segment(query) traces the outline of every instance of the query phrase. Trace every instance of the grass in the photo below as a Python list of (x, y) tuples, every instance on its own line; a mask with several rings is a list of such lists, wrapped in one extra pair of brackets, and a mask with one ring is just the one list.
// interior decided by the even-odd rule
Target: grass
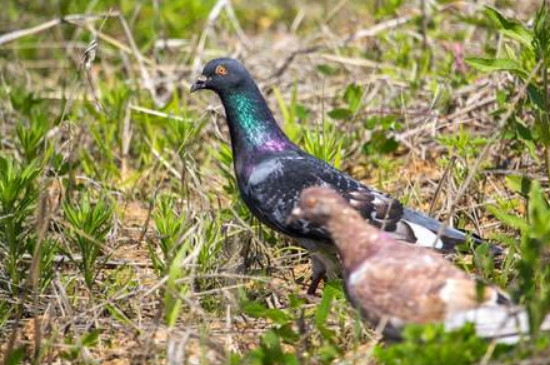
[(446, 335), (439, 326), (410, 327), (402, 344), (383, 344), (374, 328), (367, 327), (347, 302), (340, 282), (329, 282), (315, 300), (303, 296), (310, 275), (307, 254), (292, 241), (259, 224), (238, 198), (227, 129), (217, 98), (207, 93), (189, 95), (189, 87), (204, 61), (216, 56), (238, 55), (256, 77), (287, 134), (309, 152), (332, 163), (371, 186), (387, 191), (411, 206), (500, 243), (510, 251), (502, 263), (487, 259), (486, 248), (470, 249), (454, 258), (460, 268), (498, 284), (528, 308), (531, 323), (538, 324), (550, 309), (548, 251), (550, 239), (548, 199), (550, 168), (548, 73), (550, 54), (548, 9), (537, 2), (492, 2), (488, 7), (469, 3), (381, 1), (370, 2), (257, 2), (237, 0), (222, 8), (221, 2), (186, 0), (171, 2), (128, 0), (79, 2), (59, 0), (52, 2), (6, 3), (0, 18), (0, 353), (3, 364), (93, 363), (312, 364), (392, 363), (437, 364), (448, 358), (457, 363), (513, 363), (547, 358), (548, 336), (533, 333), (534, 339), (513, 347), (496, 346), (473, 336), (471, 327)]

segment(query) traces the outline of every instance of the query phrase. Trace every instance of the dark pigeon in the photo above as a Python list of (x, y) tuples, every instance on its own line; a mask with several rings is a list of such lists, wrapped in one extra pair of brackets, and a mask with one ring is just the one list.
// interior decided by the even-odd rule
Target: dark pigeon
[[(398, 201), (383, 193), (370, 188), (321, 160), (303, 151), (289, 139), (279, 127), (258, 87), (249, 73), (241, 63), (231, 58), (220, 58), (207, 62), (202, 74), (191, 88), (191, 92), (206, 89), (216, 92), (224, 105), (230, 133), (236, 178), (242, 198), (253, 214), (262, 222), (273, 229), (298, 239), (300, 244), (312, 253), (313, 282), (307, 293), (313, 294), (321, 278), (337, 274), (339, 266), (335, 254), (335, 249), (325, 227), (313, 224), (305, 220), (287, 222), (287, 218), (295, 205), (303, 189), (312, 186), (327, 186), (337, 191), (370, 223), (390, 233), (398, 240), (430, 247), (443, 251), (452, 251), (457, 244), (463, 244), (468, 238), (464, 232), (450, 228), (443, 229), (441, 223), (434, 219), (405, 207)], [(474, 242), (482, 242), (479, 238), (473, 237)], [(436, 234), (442, 229), (442, 236)]]
[[(415, 324), (442, 323), (447, 331), (459, 328), (473, 322), (477, 336), (505, 343), (515, 343), (530, 335), (529, 317), (525, 308), (512, 302), (498, 287), (484, 284), (473, 278), (431, 250), (421, 247), (399, 243), (386, 232), (366, 223), (362, 215), (352, 208), (342, 196), (332, 189), (311, 187), (303, 191), (298, 205), (291, 213), (290, 221), (306, 219), (314, 224), (326, 227), (338, 250), (343, 267), (346, 292), (351, 302), (375, 328), (383, 327), (383, 334), (393, 340), (400, 340), (404, 325)], [(541, 331), (550, 331), (550, 315), (540, 325)]]

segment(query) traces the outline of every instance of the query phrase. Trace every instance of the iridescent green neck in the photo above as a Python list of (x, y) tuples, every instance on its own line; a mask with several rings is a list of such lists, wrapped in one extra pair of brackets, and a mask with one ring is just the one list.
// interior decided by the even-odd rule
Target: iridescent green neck
[(282, 150), (294, 146), (286, 136), (277, 124), (263, 97), (255, 84), (252, 87), (244, 88), (224, 93), (220, 93), (221, 98), (224, 105), (229, 126), (234, 154), (241, 150), (263, 150), (267, 151)]

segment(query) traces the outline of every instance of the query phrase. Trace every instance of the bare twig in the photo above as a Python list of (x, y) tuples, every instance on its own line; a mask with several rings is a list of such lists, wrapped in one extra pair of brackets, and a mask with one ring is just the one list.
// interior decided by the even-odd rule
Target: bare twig
[(72, 24), (92, 22), (103, 19), (106, 17), (112, 17), (119, 16), (119, 12), (107, 12), (109, 13), (92, 15), (80, 14), (73, 14), (51, 20), (34, 27), (14, 31), (0, 36), (0, 46), (7, 43), (32, 35), (38, 34), (63, 23), (72, 23)]
[(435, 209), (436, 204), (444, 183), (448, 177), (451, 170), (454, 166), (455, 161), (456, 157), (453, 156), (448, 162), (448, 164), (442, 176), (434, 194), (429, 210), (429, 216), (433, 216)]

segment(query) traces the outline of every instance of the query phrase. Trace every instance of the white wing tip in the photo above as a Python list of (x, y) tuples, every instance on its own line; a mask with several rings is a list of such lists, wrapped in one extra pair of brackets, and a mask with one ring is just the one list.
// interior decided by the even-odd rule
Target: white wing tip
[(423, 247), (433, 248), (438, 249), (443, 249), (444, 245), (443, 241), (437, 235), (437, 234), (426, 228), (418, 224), (409, 221), (405, 221), (409, 226), (412, 230), (416, 238), (416, 245)]
[(525, 310), (516, 307), (494, 306), (486, 306), (475, 309), (459, 312), (448, 316), (445, 321), (445, 326), (446, 330), (454, 330), (462, 327), (467, 323), (473, 323), (475, 327), (476, 333), (479, 337), (493, 339), (500, 343), (506, 343), (510, 344), (517, 343), (523, 336), (527, 336), (529, 331), (529, 325), (528, 316)]

